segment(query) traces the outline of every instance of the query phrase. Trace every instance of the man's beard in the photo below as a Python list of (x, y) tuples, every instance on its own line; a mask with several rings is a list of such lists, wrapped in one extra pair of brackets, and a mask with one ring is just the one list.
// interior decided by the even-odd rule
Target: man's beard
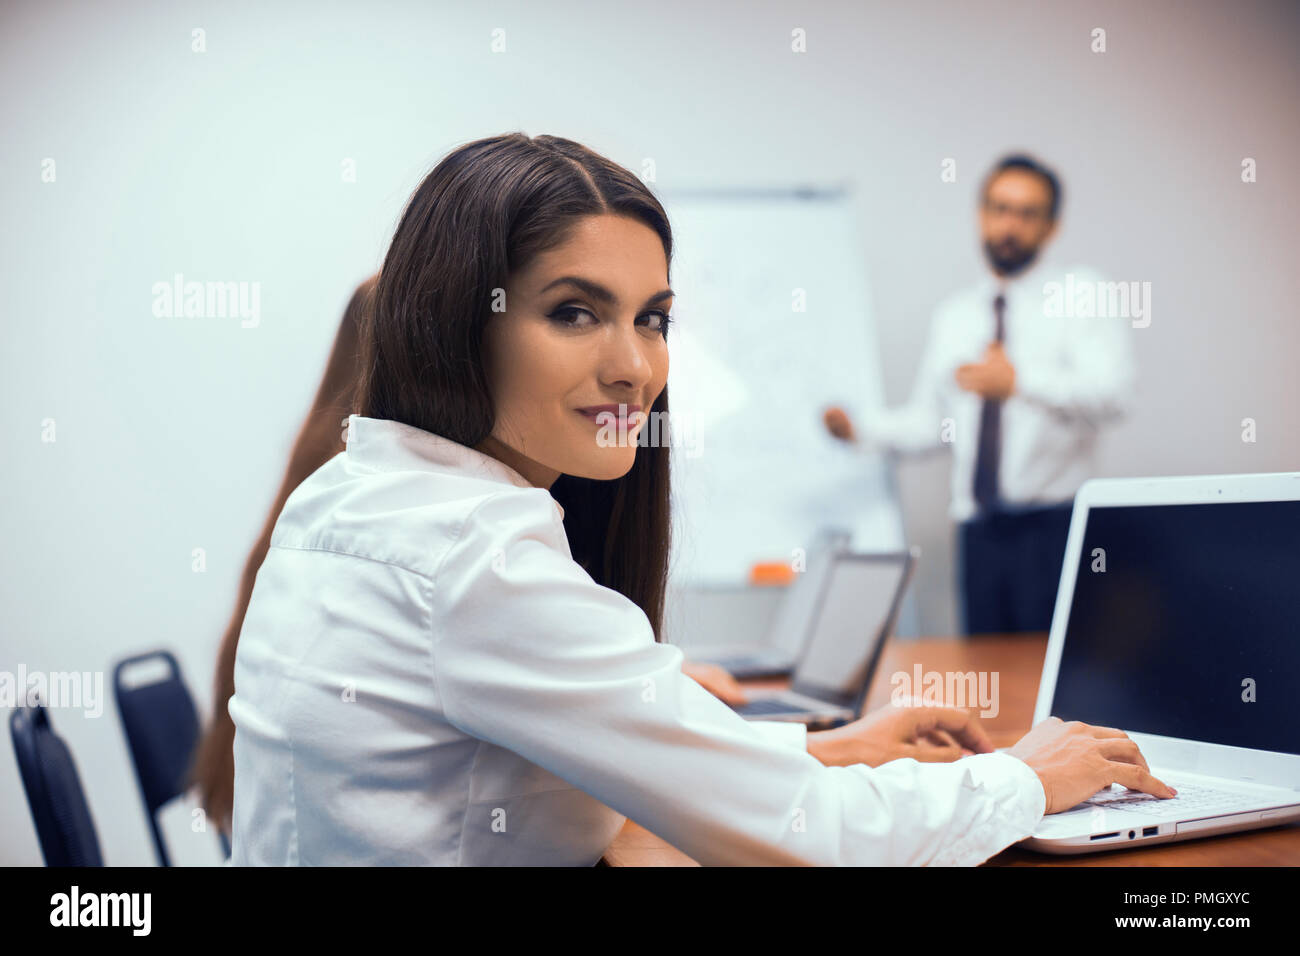
[(1028, 267), (1036, 259), (1037, 249), (1025, 247), (1014, 241), (1004, 241), (997, 243), (988, 240), (984, 244), (984, 251), (993, 268), (1001, 275), (1010, 276), (1016, 275)]

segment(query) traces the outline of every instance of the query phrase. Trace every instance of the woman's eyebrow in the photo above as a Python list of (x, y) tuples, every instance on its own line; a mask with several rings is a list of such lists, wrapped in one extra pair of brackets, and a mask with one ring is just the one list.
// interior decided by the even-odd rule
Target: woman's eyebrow
[[(569, 284), (579, 289), (592, 298), (604, 304), (616, 305), (619, 301), (617, 296), (609, 289), (595, 281), (576, 276), (563, 276), (552, 281), (539, 291), (543, 293), (558, 285)], [(675, 293), (670, 289), (665, 289), (648, 298), (645, 303), (647, 305), (675, 297)]]

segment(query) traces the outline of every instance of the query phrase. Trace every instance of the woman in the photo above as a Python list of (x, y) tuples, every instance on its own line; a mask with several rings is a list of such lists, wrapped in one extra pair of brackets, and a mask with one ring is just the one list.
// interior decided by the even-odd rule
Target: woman
[[(240, 580), (235, 607), (222, 636), (215, 669), (213, 717), (196, 749), (188, 783), (196, 788), (207, 816), (229, 835), (234, 783), (233, 745), (235, 730), (226, 705), (234, 692), (234, 667), (238, 641), (258, 570), (266, 556), (274, 526), (289, 495), (311, 473), (345, 448), (341, 424), (352, 410), (359, 369), (359, 347), (362, 318), (373, 297), (376, 275), (359, 284), (345, 309), (316, 397), (291, 451), (285, 475), (258, 538), (247, 559)], [(745, 692), (731, 674), (722, 667), (708, 663), (683, 660), (682, 671), (727, 703), (745, 703)], [(918, 760), (956, 759), (962, 748), (945, 732), (939, 729), (919, 741)]]
[[(417, 189), (398, 226), (361, 327), (362, 373), (345, 449), (295, 488), (279, 517), (247, 611), (235, 664), (233, 858), (236, 863), (592, 864), (629, 816), (704, 863), (974, 863), (1030, 833), (1044, 811), (1070, 806), (1114, 780), (1163, 794), (1132, 743), (1116, 730), (1045, 722), (1008, 754), (999, 754), (963, 712), (934, 708), (891, 710), (823, 734), (745, 721), (681, 672), (681, 652), (659, 642), (669, 536), (668, 442), (640, 443), (645, 413), (666, 414), (672, 237), (661, 206), (635, 176), (570, 140), (512, 134), (473, 142), (450, 153)], [(934, 731), (980, 753), (948, 765), (907, 760)], [(610, 414), (623, 440), (609, 442)]]

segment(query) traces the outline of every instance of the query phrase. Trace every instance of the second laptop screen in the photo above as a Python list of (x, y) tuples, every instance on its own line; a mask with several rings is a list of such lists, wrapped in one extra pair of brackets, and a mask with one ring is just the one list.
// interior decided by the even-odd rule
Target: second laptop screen
[(858, 558), (845, 556), (835, 560), (826, 582), (822, 606), (815, 619), (804, 658), (795, 676), (796, 683), (832, 689), (841, 694), (856, 694), (861, 688), (864, 669), (869, 663), (882, 629), (887, 622), (904, 570), (904, 558)]

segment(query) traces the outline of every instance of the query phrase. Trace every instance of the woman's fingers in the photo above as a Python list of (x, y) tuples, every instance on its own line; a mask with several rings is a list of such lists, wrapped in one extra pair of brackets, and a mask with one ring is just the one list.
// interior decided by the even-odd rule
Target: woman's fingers
[(995, 749), (990, 739), (979, 723), (978, 717), (963, 708), (940, 706), (922, 706), (912, 710), (916, 720), (915, 728), (918, 736), (937, 730), (945, 731), (961, 745), (975, 753), (989, 753)]
[(1110, 762), (1112, 781), (1117, 782), (1129, 789), (1144, 792), (1162, 798), (1170, 798), (1176, 795), (1176, 791), (1135, 764), (1120, 762)]
[(1146, 761), (1136, 743), (1127, 737), (1120, 738), (1105, 738), (1098, 744), (1098, 750), (1109, 760), (1135, 764), (1149, 773), (1150, 769)]
[(937, 743), (927, 738), (923, 738), (916, 744), (906, 749), (903, 755), (911, 757), (919, 762), (951, 762), (961, 758), (965, 753), (964, 749), (957, 743)]

